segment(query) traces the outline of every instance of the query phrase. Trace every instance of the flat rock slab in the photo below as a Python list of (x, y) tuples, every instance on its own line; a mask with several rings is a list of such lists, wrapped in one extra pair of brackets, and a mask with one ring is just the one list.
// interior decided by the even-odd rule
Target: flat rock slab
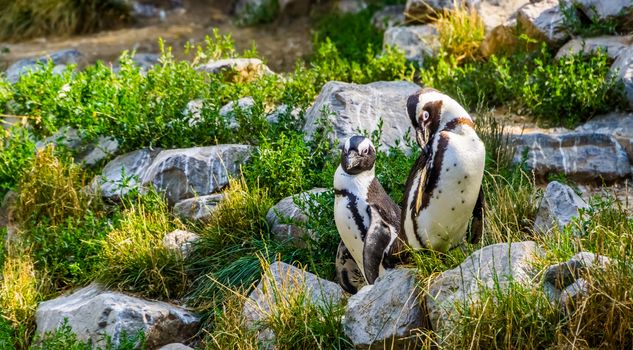
[(199, 322), (199, 318), (191, 312), (176, 306), (161, 302), (148, 301), (120, 293), (103, 290), (100, 286), (93, 284), (69, 295), (43, 302), (38, 307), (36, 313), (36, 334), (41, 335), (55, 330), (66, 321), (76, 335), (78, 340), (84, 342), (91, 341), (93, 345), (105, 348), (105, 336), (111, 337), (112, 342), (115, 347), (123, 340), (123, 336), (134, 336), (140, 332), (144, 333), (147, 344), (150, 349), (159, 347), (163, 345), (187, 340), (196, 333)]
[(562, 231), (573, 219), (578, 217), (580, 209), (588, 209), (589, 207), (585, 201), (568, 186), (556, 181), (549, 183), (542, 198), (534, 224), (534, 231), (538, 233), (545, 234), (549, 233), (552, 229), (557, 228)]
[(482, 291), (495, 288), (508, 289), (511, 282), (526, 286), (531, 286), (536, 272), (532, 267), (535, 257), (541, 256), (545, 252), (532, 241), (512, 243), (500, 243), (485, 247), (471, 254), (460, 266), (444, 272), (431, 283), (426, 299), (428, 313), (432, 328), (437, 333), (441, 335), (450, 331), (459, 315), (456, 307), (457, 303), (468, 305), (479, 301)]
[(356, 349), (402, 349), (415, 348), (416, 342), (414, 331), (418, 329), (425, 323), (426, 317), (421, 306), (420, 292), (417, 287), (416, 274), (415, 269), (394, 269), (388, 271), (377, 279), (374, 284), (363, 287), (358, 293), (350, 297), (346, 307), (343, 328), (346, 335), (350, 338)]
[(571, 133), (556, 135), (549, 135), (537, 133), (513, 137), (516, 150), (513, 161), (516, 164), (521, 163), (526, 154), (525, 165), (534, 172), (538, 180), (545, 180), (549, 174), (564, 174), (569, 178), (580, 183), (612, 182), (630, 177), (631, 173), (631, 166), (626, 152), (614, 136), (595, 133)]
[(414, 83), (402, 81), (387, 82), (381, 81), (363, 85), (332, 81), (324, 85), (315, 102), (306, 113), (306, 123), (303, 130), (310, 139), (323, 124), (323, 119), (331, 124), (334, 132), (328, 136), (333, 140), (337, 140), (341, 146), (349, 137), (363, 132), (370, 134), (377, 130), (380, 119), (383, 123), (379, 149), (384, 150), (397, 146), (403, 149), (408, 148), (404, 144), (404, 138), (407, 134), (414, 138), (406, 112), (406, 101), (409, 96), (418, 91), (420, 87)]

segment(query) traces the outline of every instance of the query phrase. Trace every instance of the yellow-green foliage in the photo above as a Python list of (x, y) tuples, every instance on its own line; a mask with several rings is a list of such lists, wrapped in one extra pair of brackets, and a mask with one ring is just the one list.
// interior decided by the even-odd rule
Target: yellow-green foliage
[(164, 247), (162, 241), (165, 234), (183, 226), (178, 220), (172, 217), (167, 206), (161, 197), (153, 192), (137, 199), (130, 200), (125, 205), (125, 209), (119, 222), (108, 234), (104, 241), (100, 254), (102, 265), (98, 278), (104, 283), (118, 289), (152, 297), (169, 298), (176, 298), (186, 291), (187, 279), (182, 258), (178, 252), (171, 251)]
[(483, 22), (474, 8), (468, 8), (463, 5), (459, 5), (455, 4), (455, 9), (450, 11), (439, 12), (434, 25), (437, 29), (439, 33), (439, 39), (442, 51), (455, 59), (456, 63), (466, 59), (474, 59), (479, 57), (479, 48), (485, 34)]
[(16, 40), (26, 38), (53, 34), (58, 35), (65, 35), (89, 32), (104, 28), (111, 27), (120, 23), (125, 22), (129, 19), (129, 9), (124, 1), (108, 0), (0, 0), (0, 40)]
[(203, 341), (204, 344), (203, 349), (214, 349), (221, 350), (225, 349), (248, 350), (254, 350), (258, 349), (257, 333), (246, 326), (243, 310), (245, 297), (240, 292), (226, 298), (214, 323), (214, 327), (213, 331), (206, 334)]
[(6, 256), (2, 270), (2, 278), (0, 286), (0, 297), (1, 315), (13, 326), (16, 338), (14, 342), (20, 344), (28, 344), (33, 329), (35, 312), (38, 303), (43, 299), (42, 292), (43, 284), (35, 269), (33, 261), (28, 251), (17, 247), (14, 248), (10, 247), (7, 258)]
[(18, 210), (18, 216), (21, 221), (25, 222), (31, 219), (38, 219), (47, 218), (49, 225), (56, 226), (68, 218), (79, 218), (91, 204), (99, 199), (82, 190), (86, 184), (83, 170), (69, 159), (65, 160), (55, 155), (55, 148), (51, 145), (38, 152), (32, 165), (22, 177), (18, 185), (20, 191)]

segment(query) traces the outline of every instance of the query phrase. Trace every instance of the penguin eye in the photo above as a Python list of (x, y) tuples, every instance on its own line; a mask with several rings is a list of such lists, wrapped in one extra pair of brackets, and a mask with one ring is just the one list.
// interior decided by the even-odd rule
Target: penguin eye
[(427, 121), (429, 119), (430, 115), (428, 111), (424, 110), (422, 115), (423, 121)]
[(368, 154), (369, 150), (367, 147), (365, 150), (364, 148), (361, 152), (361, 156), (362, 155), (364, 156)]

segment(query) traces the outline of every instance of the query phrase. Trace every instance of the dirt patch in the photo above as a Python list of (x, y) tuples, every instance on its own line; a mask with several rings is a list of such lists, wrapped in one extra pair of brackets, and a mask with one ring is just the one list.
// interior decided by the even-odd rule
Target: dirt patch
[(308, 55), (312, 49), (311, 21), (304, 17), (278, 23), (254, 27), (241, 27), (236, 25), (230, 15), (228, 5), (209, 0), (199, 1), (192, 0), (185, 2), (184, 8), (168, 11), (164, 20), (152, 19), (131, 28), (103, 32), (95, 34), (61, 38), (57, 37), (41, 38), (14, 44), (0, 44), (5, 53), (0, 53), (0, 67), (5, 67), (19, 59), (39, 56), (62, 49), (75, 48), (84, 54), (86, 63), (93, 63), (100, 59), (108, 63), (115, 62), (123, 50), (135, 50), (139, 52), (155, 53), (159, 52), (158, 39), (162, 38), (173, 50), (174, 55), (178, 58), (185, 58), (184, 49), (186, 43), (202, 43), (206, 35), (212, 34), (213, 28), (217, 28), (221, 34), (230, 34), (234, 40), (238, 51), (249, 49), (255, 42), (258, 51), (267, 61), (270, 67), (276, 71), (288, 71), (294, 68), (295, 61)]

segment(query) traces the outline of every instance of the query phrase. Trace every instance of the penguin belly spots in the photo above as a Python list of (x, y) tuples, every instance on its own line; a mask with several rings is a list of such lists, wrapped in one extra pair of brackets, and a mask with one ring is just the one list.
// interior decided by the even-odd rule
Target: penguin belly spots
[(358, 265), (361, 271), (363, 271), (362, 259), (364, 242), (361, 238), (364, 236), (363, 230), (366, 230), (369, 224), (369, 218), (363, 217), (362, 213), (366, 211), (366, 206), (362, 203), (354, 203), (358, 209), (358, 215), (361, 215), (359, 220), (354, 218), (355, 216), (351, 208), (354, 207), (347, 196), (336, 195), (335, 202), (335, 222), (339, 233), (343, 242)]

